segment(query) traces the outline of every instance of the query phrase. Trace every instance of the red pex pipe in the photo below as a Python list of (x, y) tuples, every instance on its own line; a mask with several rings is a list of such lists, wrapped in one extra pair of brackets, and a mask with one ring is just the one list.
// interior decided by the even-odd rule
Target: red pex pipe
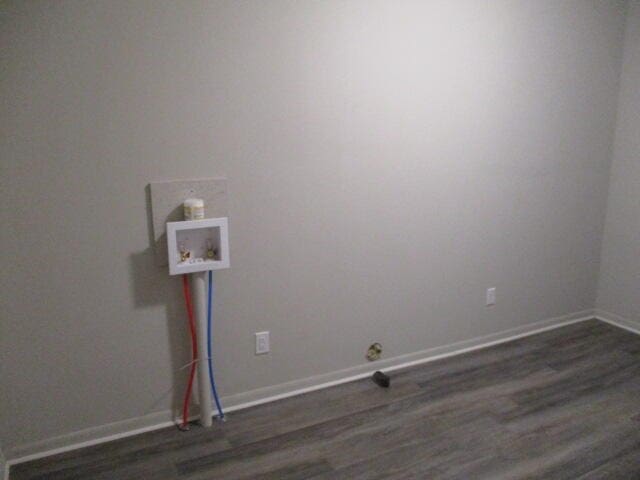
[(188, 278), (188, 274), (183, 274), (183, 289), (188, 317), (189, 321), (189, 325), (192, 344), (192, 360), (187, 388), (185, 392), (183, 407), (183, 418), (181, 428), (186, 429), (188, 428), (189, 406), (193, 383), (196, 370), (196, 364), (198, 353), (196, 335), (196, 329), (194, 317)]

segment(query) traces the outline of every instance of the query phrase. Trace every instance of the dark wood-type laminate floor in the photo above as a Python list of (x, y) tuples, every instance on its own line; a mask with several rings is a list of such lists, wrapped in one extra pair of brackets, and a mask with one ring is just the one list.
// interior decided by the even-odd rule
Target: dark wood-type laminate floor
[(11, 480), (116, 479), (248, 480), (433, 479), (640, 479), (640, 337), (595, 320), (561, 328), (501, 345), (408, 369), (393, 375), (392, 387), (386, 391), (364, 380), (233, 413), (226, 424), (216, 423), (211, 431), (195, 426), (186, 434), (170, 428), (13, 467)]

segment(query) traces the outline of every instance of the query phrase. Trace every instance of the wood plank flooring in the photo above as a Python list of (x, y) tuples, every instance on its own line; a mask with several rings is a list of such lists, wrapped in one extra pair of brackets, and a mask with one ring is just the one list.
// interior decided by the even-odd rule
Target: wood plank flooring
[(11, 480), (104, 480), (108, 479), (253, 480), (502, 479), (640, 479), (640, 337), (596, 320), (591, 320), (467, 354), (392, 373), (392, 388), (384, 391), (368, 379), (232, 413), (226, 423), (216, 423), (210, 431), (194, 425), (188, 434), (169, 428), (12, 467)]

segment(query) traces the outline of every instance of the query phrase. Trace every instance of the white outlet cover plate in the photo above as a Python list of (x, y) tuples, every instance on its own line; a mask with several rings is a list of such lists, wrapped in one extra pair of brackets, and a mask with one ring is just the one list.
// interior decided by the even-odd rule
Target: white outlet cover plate
[[(166, 223), (169, 271), (170, 275), (175, 275), (230, 268), (228, 230), (228, 219), (224, 217), (207, 219), (175, 222)], [(189, 260), (182, 261), (180, 253), (181, 245), (191, 253)], [(216, 250), (216, 256), (212, 259), (207, 257), (208, 243)]]
[(270, 352), (270, 334), (268, 330), (263, 332), (255, 332), (256, 342), (256, 349), (255, 353), (258, 355), (266, 354)]
[(496, 289), (497, 288), (493, 287), (486, 290), (486, 304), (487, 306), (491, 306), (496, 304)]

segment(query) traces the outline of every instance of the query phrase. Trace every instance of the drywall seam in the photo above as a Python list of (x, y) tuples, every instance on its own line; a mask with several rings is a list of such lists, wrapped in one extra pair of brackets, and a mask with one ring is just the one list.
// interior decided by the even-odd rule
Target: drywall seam
[[(223, 398), (227, 413), (334, 386), (368, 377), (376, 370), (394, 371), (489, 347), (571, 324), (594, 318), (594, 310), (584, 310), (492, 334), (429, 349), (369, 364), (362, 365), (325, 374), (285, 383)], [(174, 425), (173, 412), (165, 411), (83, 430), (52, 438), (15, 447), (8, 451), (8, 465), (10, 466), (85, 447), (91, 446), (167, 427)]]

